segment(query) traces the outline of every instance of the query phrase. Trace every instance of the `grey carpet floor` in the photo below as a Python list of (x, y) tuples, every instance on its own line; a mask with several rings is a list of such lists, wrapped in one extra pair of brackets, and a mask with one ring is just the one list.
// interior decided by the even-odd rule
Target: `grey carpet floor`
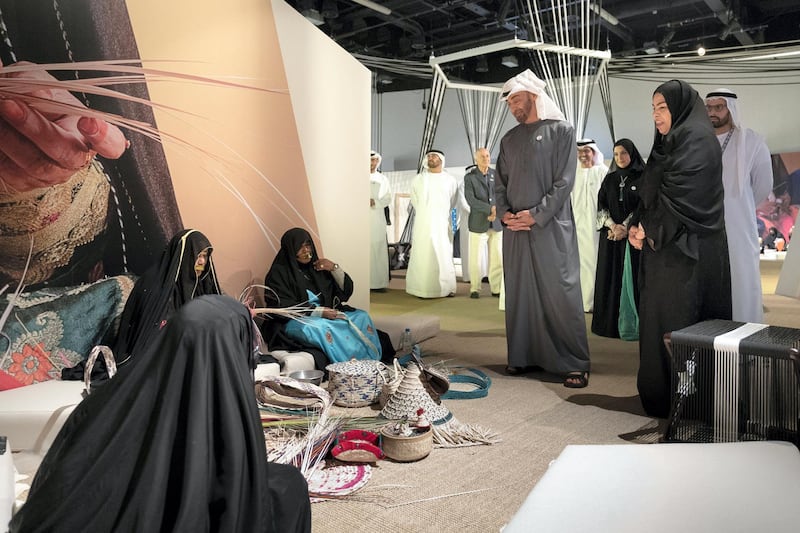
[[(505, 376), (506, 352), (503, 312), (497, 309), (498, 300), (490, 296), (486, 285), (480, 299), (469, 299), (469, 284), (459, 283), (457, 297), (423, 301), (405, 294), (402, 273), (397, 273), (387, 292), (371, 294), (372, 315), (394, 315), (409, 312), (439, 315), (442, 332), (421, 345), (427, 362), (444, 361), (447, 365), (479, 368), (493, 379), (487, 398), (443, 401), (459, 421), (493, 429), (503, 441), (494, 445), (452, 449), (435, 448), (427, 458), (414, 463), (378, 462), (369, 483), (351, 499), (318, 503), (312, 506), (314, 533), (349, 531), (394, 532), (497, 532), (508, 522), (548, 466), (568, 444), (618, 444), (639, 445), (656, 441), (660, 421), (646, 416), (639, 403), (635, 382), (638, 360), (638, 343), (588, 335), (593, 369), (587, 389), (566, 389), (558, 377), (539, 372), (519, 377)], [(800, 328), (800, 301), (773, 294), (781, 263), (761, 264), (768, 324)], [(586, 315), (587, 331), (591, 315)]]

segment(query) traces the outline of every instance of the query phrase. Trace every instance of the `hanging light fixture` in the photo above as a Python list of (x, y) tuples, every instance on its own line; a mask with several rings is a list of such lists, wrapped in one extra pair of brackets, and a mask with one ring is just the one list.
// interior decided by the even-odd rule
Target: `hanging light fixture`
[(351, 0), (355, 3), (373, 10), (384, 15), (388, 16), (392, 13), (391, 9), (376, 3), (369, 0)]
[(659, 44), (654, 41), (650, 41), (643, 43), (644, 51), (644, 52), (651, 55), (654, 54), (658, 54), (660, 51), (658, 45)]
[(514, 55), (506, 55), (502, 57), (501, 64), (508, 68), (515, 68), (519, 66), (518, 58)]

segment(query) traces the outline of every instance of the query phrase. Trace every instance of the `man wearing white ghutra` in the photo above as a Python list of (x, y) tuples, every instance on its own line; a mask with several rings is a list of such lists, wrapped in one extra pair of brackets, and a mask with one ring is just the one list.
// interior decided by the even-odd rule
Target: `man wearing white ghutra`
[(720, 88), (707, 94), (705, 100), (707, 111), (722, 149), (722, 157), (724, 196), (724, 214), (730, 260), (732, 295), (732, 319), (736, 321), (763, 323), (763, 313), (761, 281), (759, 266), (760, 245), (759, 247), (756, 213), (756, 206), (766, 199), (773, 186), (773, 177), (770, 153), (763, 138), (751, 129), (744, 127), (738, 110), (737, 95), (728, 89)]

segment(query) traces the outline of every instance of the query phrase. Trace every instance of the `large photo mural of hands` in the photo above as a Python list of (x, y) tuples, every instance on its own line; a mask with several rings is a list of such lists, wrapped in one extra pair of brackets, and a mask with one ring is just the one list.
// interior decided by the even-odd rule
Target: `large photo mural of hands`
[[(347, 163), (322, 177), (308, 177), (309, 146), (302, 148), (271, 3), (242, 0), (212, 18), (213, 2), (174, 2), (166, 6), (154, 1), (97, 0), (38, 2), (0, 0), (0, 288), (2, 308), (14, 312), (0, 317), (0, 370), (49, 364), (55, 371), (87, 355), (78, 349), (63, 350), (67, 338), (79, 329), (56, 312), (59, 322), (49, 340), (35, 324), (49, 314), (63, 294), (84, 294), (87, 284), (115, 281), (115, 289), (99, 291), (119, 316), (133, 282), (157, 261), (169, 239), (184, 228), (200, 228), (215, 244), (214, 256), (223, 290), (236, 297), (247, 284), (261, 280), (279, 246), (279, 237), (288, 227), (303, 226), (319, 237), (319, 217), (309, 182), (316, 179), (341, 189), (339, 177), (361, 183)], [(94, 344), (113, 334), (115, 323), (97, 319), (95, 329), (81, 327), (80, 334)], [(362, 96), (368, 118), (369, 74), (364, 68), (367, 90)], [(367, 132), (353, 147), (369, 148), (367, 120)], [(210, 30), (218, 41), (206, 38)], [(354, 157), (352, 167), (362, 167)]]

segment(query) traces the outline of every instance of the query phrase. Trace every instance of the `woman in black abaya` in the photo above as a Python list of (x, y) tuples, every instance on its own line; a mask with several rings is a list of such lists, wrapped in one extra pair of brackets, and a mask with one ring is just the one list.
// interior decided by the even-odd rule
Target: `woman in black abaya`
[(253, 388), (253, 327), (249, 311), (244, 305), (224, 296), (204, 296), (187, 303), (173, 315), (157, 342), (137, 354), (136, 362), (97, 389), (75, 409), (42, 462), (25, 503), (11, 522), (11, 532), (179, 532), (279, 532), (310, 531), (310, 505), (305, 481), (296, 467), (267, 463), (266, 448)]
[(213, 247), (207, 237), (196, 229), (186, 229), (173, 236), (163, 251), (158, 262), (147, 270), (136, 282), (121, 317), (118, 337), (113, 350), (118, 363), (124, 361), (142, 347), (148, 345), (176, 310), (196, 296), (214, 294), (221, 294), (212, 258)]
[[(175, 311), (196, 296), (221, 293), (211, 257), (213, 249), (207, 237), (198, 230), (187, 229), (173, 236), (163, 251), (158, 262), (150, 267), (135, 283), (121, 316), (119, 330), (111, 349), (118, 365), (126, 365), (134, 354), (150, 345)], [(62, 370), (62, 380), (83, 380), (85, 361), (75, 366)], [(104, 375), (101, 369), (97, 369), (100, 376)]]
[(308, 316), (304, 321), (300, 321), (277, 317), (266, 320), (263, 325), (264, 339), (270, 350), (306, 351), (314, 355), (316, 367), (323, 370), (328, 363), (345, 361), (354, 357), (361, 359), (381, 359), (389, 364), (394, 359), (395, 351), (387, 334), (376, 329), (366, 311), (356, 309), (346, 304), (354, 289), (353, 280), (339, 265), (326, 258), (320, 258), (311, 235), (303, 228), (294, 228), (285, 232), (281, 239), (281, 246), (265, 278), (265, 299), (269, 307), (297, 306), (305, 308)]
[[(627, 230), (630, 216), (639, 204), (639, 189), (642, 175), (645, 165), (633, 142), (628, 139), (621, 139), (615, 143), (613, 148), (614, 158), (609, 171), (602, 183), (598, 196), (598, 223), (601, 233), (599, 244), (591, 332), (601, 336), (616, 338), (620, 337), (618, 325), (625, 253), (627, 242)], [(630, 255), (631, 267), (633, 271), (634, 289), (638, 300), (638, 291), (635, 287), (638, 279), (639, 251), (632, 248)]]
[(707, 115), (703, 101), (690, 85), (680, 80), (671, 80), (658, 87), (653, 96), (653, 116), (656, 129), (653, 147), (644, 172), (640, 191), (641, 203), (629, 226), (629, 243), (642, 250), (639, 275), (640, 361), (637, 385), (644, 410), (651, 416), (667, 417), (670, 409), (672, 379), (668, 357), (662, 335), (705, 320), (731, 318), (730, 268), (724, 222), (721, 150)]

